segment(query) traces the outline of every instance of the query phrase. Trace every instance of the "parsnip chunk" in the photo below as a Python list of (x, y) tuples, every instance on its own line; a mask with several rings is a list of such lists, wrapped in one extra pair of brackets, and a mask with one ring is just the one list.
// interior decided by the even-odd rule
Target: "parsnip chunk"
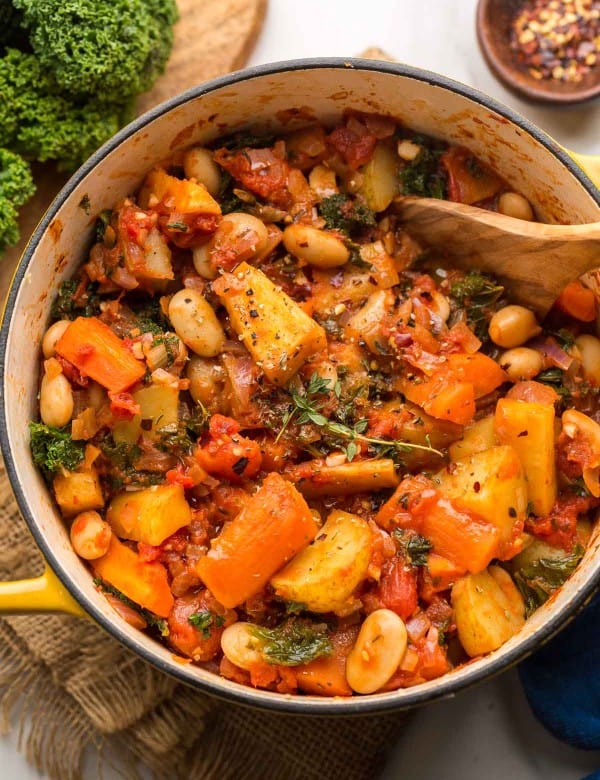
[(278, 385), (284, 385), (304, 364), (313, 355), (326, 348), (326, 338), (324, 329), (305, 313), (300, 306), (270, 280), (262, 271), (242, 262), (233, 274), (225, 274), (213, 283), (213, 288), (228, 312), (233, 329), (269, 380)]
[(461, 579), (453, 586), (451, 599), (454, 610), (459, 640), (469, 656), (473, 657), (490, 652), (498, 648), (518, 632), (525, 622), (525, 605), (522, 597), (509, 574), (499, 566), (490, 566), (487, 570)]

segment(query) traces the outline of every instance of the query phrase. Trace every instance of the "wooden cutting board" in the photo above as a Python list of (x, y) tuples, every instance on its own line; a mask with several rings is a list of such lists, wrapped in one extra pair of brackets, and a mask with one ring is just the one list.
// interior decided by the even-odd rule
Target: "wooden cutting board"
[[(152, 89), (138, 97), (135, 110), (138, 115), (167, 99), (197, 84), (243, 67), (258, 37), (265, 17), (267, 0), (177, 0), (180, 18), (174, 29), (174, 48), (165, 72), (157, 81)], [(18, 245), (9, 249), (0, 260), (0, 303), (4, 300), (14, 270), (32, 232), (47, 208), (69, 176), (57, 173), (53, 165), (39, 165), (34, 168), (34, 175), (38, 189), (33, 199), (22, 208), (20, 216), (21, 239)]]

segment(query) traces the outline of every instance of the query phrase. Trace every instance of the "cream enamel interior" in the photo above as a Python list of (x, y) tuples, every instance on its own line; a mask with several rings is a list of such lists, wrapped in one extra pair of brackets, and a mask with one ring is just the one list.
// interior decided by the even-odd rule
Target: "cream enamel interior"
[[(20, 485), (45, 544), (61, 562), (76, 583), (74, 590), (85, 595), (94, 608), (114, 624), (117, 635), (150, 654), (160, 666), (197, 685), (209, 682), (213, 691), (231, 696), (239, 686), (175, 659), (169, 651), (124, 623), (94, 589), (89, 573), (71, 549), (68, 536), (41, 477), (32, 464), (28, 447), (27, 422), (35, 415), (40, 343), (57, 285), (72, 274), (89, 247), (96, 213), (137, 190), (145, 171), (177, 150), (213, 139), (218, 134), (250, 124), (289, 129), (314, 119), (332, 121), (346, 108), (392, 115), (414, 129), (468, 146), (529, 198), (544, 221), (577, 223), (600, 220), (600, 209), (592, 196), (558, 158), (524, 130), (481, 104), (449, 89), (406, 76), (358, 68), (321, 67), (254, 76), (194, 98), (153, 119), (103, 157), (66, 198), (32, 254), (12, 310), (7, 313), (10, 329), (6, 347), (4, 385), (8, 439)], [(510, 655), (526, 635), (539, 632), (551, 612), (570, 609), (570, 604), (597, 567), (598, 534), (581, 568), (552, 602), (537, 612), (519, 635), (490, 656), (419, 688), (422, 702), (432, 697), (433, 690), (446, 694), (470, 676), (474, 667), (483, 670), (497, 663), (496, 658)], [(292, 711), (297, 698), (253, 690), (252, 703), (267, 706), (276, 698)], [(302, 697), (301, 702), (311, 701), (316, 710), (352, 711), (352, 702)], [(392, 699), (399, 708), (409, 695), (413, 702), (417, 688), (366, 697), (375, 700)], [(85, 195), (90, 203), (87, 213), (81, 204)]]

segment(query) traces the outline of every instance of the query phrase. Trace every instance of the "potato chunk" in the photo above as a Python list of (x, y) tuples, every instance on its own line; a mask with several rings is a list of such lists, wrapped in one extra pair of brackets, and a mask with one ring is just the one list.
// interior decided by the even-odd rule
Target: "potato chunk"
[(451, 597), (459, 639), (468, 656), (474, 657), (497, 649), (520, 630), (525, 621), (525, 605), (522, 597), (508, 573), (498, 566), (490, 566), (487, 570), (461, 579), (453, 587)]
[(113, 498), (108, 507), (106, 518), (116, 534), (122, 538), (143, 542), (156, 547), (182, 527), (188, 525), (191, 519), (191, 510), (185, 498), (183, 488), (179, 485), (163, 484), (153, 486), (137, 491), (120, 493)]
[(270, 280), (262, 271), (242, 262), (233, 274), (225, 274), (213, 283), (213, 287), (229, 314), (232, 327), (269, 380), (278, 385), (284, 385), (304, 364), (311, 356), (323, 350), (326, 346), (325, 330), (302, 310), (300, 306)]
[(118, 422), (113, 429), (113, 438), (118, 442), (136, 443), (142, 431), (142, 421), (151, 421), (152, 425), (149, 431), (144, 429), (146, 434), (155, 435), (165, 428), (176, 425), (178, 420), (179, 389), (167, 385), (152, 384), (133, 393), (134, 402), (140, 406), (140, 413), (136, 415), (130, 420)]
[(101, 509), (105, 505), (99, 477), (96, 467), (92, 466), (87, 469), (75, 471), (65, 471), (56, 475), (53, 481), (54, 495), (64, 517), (72, 517), (84, 511)]
[(507, 445), (502, 445), (474, 454), (468, 458), (458, 461), (449, 468), (439, 473), (434, 479), (441, 494), (452, 499), (458, 507), (463, 506), (498, 528), (499, 534), (499, 545), (498, 558), (510, 557), (514, 553), (513, 544), (523, 530), (527, 505), (527, 486), (519, 457), (515, 449)]
[(221, 215), (221, 209), (217, 201), (212, 197), (203, 183), (193, 180), (179, 179), (166, 173), (163, 168), (156, 167), (146, 177), (139, 197), (140, 203), (144, 208), (152, 196), (160, 202), (168, 203), (169, 207), (174, 211), (183, 214), (202, 214)]
[(297, 555), (289, 564), (271, 579), (271, 584), (280, 598), (301, 603), (309, 610), (320, 613), (333, 611), (343, 613), (351, 603), (352, 593), (366, 576), (371, 554), (372, 533), (366, 521), (359, 517), (339, 510), (334, 510), (330, 514), (314, 542)]
[(557, 484), (555, 460), (554, 431), (555, 415), (553, 405), (503, 398), (498, 401), (495, 417), (496, 434), (500, 443), (511, 445), (519, 455), (527, 482), (528, 496), (536, 515), (543, 516), (550, 512), (555, 502), (557, 493)]
[(486, 450), (493, 447), (497, 444), (494, 415), (490, 415), (475, 422), (465, 428), (462, 438), (449, 446), (449, 454), (452, 461), (456, 461)]
[(385, 210), (398, 192), (398, 171), (399, 163), (398, 158), (393, 149), (385, 142), (378, 142), (370, 161), (362, 168), (363, 182), (360, 191), (369, 207), (376, 212)]

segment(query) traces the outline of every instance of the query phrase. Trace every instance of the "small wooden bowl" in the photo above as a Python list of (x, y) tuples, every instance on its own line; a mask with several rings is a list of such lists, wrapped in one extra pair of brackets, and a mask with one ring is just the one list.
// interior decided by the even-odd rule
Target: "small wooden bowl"
[(511, 28), (512, 21), (524, 4), (524, 0), (479, 0), (476, 17), (476, 25), (478, 40), (481, 50), (492, 72), (512, 91), (531, 100), (562, 105), (581, 103), (600, 96), (600, 63), (596, 66), (578, 82), (565, 82), (550, 78), (536, 79), (531, 76), (526, 67), (520, 64), (510, 46)]

